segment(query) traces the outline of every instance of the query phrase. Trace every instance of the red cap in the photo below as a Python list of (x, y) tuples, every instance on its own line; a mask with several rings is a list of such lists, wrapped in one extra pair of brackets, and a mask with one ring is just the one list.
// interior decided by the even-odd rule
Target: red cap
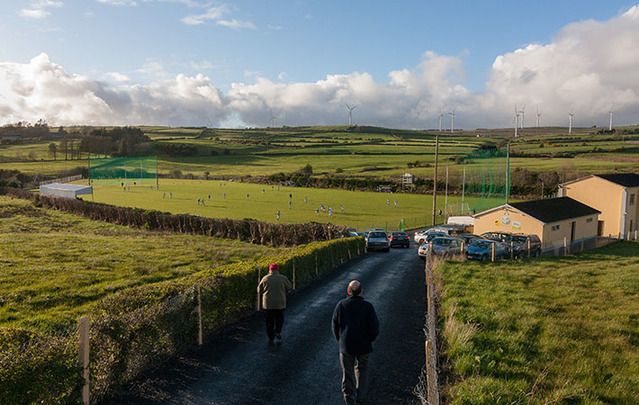
[(269, 265), (269, 271), (278, 270), (279, 270), (279, 265), (276, 263), (272, 263), (270, 264)]

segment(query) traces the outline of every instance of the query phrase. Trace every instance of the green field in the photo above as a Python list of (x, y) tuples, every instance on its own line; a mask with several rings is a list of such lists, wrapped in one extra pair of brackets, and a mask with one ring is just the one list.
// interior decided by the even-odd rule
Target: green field
[(639, 397), (639, 244), (631, 242), (621, 242), (577, 256), (546, 258), (529, 262), (505, 262), (487, 265), (467, 262), (447, 262), (436, 270), (443, 281), (442, 317), (445, 361), (443, 366), (446, 380), (445, 396), (450, 404), (633, 404)]
[[(282, 223), (326, 222), (362, 229), (377, 227), (397, 229), (402, 218), (407, 227), (417, 227), (430, 224), (432, 220), (432, 195), (367, 192), (330, 189), (284, 187), (227, 181), (185, 180), (160, 179), (160, 190), (156, 191), (146, 182), (144, 186), (131, 186), (129, 191), (125, 191), (118, 182), (94, 181), (94, 196), (83, 196), (87, 200), (117, 205), (159, 210), (174, 213), (188, 213), (202, 216), (241, 219), (250, 218), (271, 222), (277, 222), (276, 213), (280, 209)], [(495, 206), (504, 202), (496, 199), (483, 200), (469, 196), (464, 202), (470, 206)], [(462, 200), (459, 196), (450, 196), (448, 200), (450, 214), (458, 214)], [(444, 195), (438, 197), (438, 207), (444, 211)], [(321, 204), (325, 206), (327, 212), (314, 212)], [(328, 207), (333, 208), (333, 218), (328, 216)], [(198, 197), (204, 199), (204, 206), (197, 204)], [(290, 210), (287, 202), (292, 194), (292, 204)], [(437, 219), (443, 221), (443, 215)]]
[[(461, 166), (453, 160), (470, 155), (482, 146), (498, 144), (503, 146), (509, 139), (513, 153), (532, 155), (513, 158), (511, 168), (521, 167), (536, 171), (556, 170), (568, 179), (587, 173), (636, 168), (639, 163), (639, 135), (601, 135), (592, 128), (576, 128), (570, 136), (564, 128), (527, 128), (519, 138), (513, 140), (511, 129), (480, 129), (451, 133), (432, 131), (413, 131), (368, 127), (335, 127), (261, 128), (248, 130), (191, 128), (141, 127), (154, 145), (181, 144), (197, 147), (194, 156), (159, 156), (159, 170), (165, 174), (174, 174), (177, 170), (183, 175), (205, 176), (207, 172), (212, 176), (265, 176), (281, 172), (292, 173), (308, 163), (313, 166), (315, 175), (336, 174), (339, 168), (339, 176), (387, 178), (399, 176), (407, 170), (418, 176), (431, 178), (433, 171), (435, 135), (440, 137), (440, 164), (450, 166), (452, 172), (461, 174)], [(52, 161), (47, 148), (49, 142), (38, 142), (22, 145), (0, 145), (0, 168), (21, 170), (26, 173), (52, 175), (81, 166), (87, 167), (86, 160), (63, 160), (63, 154), (58, 153), (58, 161)], [(471, 158), (466, 161), (466, 170), (472, 172), (495, 166), (495, 160)], [(408, 169), (408, 163), (420, 161), (420, 167)], [(69, 133), (73, 136), (74, 128), (68, 128)], [(560, 156), (566, 152), (574, 156)], [(500, 159), (499, 166), (505, 165)]]
[(90, 220), (56, 211), (37, 208), (27, 201), (0, 197), (0, 244), (2, 251), (0, 258), (0, 326), (31, 326), (40, 327), (73, 322), (98, 300), (114, 292), (136, 286), (180, 277), (222, 265), (275, 254), (280, 250), (269, 247), (207, 237), (149, 232)]

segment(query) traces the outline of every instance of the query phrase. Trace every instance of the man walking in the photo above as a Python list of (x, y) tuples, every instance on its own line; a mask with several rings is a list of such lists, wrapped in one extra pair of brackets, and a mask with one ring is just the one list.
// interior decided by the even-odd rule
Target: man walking
[(342, 390), (345, 404), (349, 405), (365, 403), (368, 386), (368, 358), (372, 350), (372, 343), (379, 334), (379, 322), (374, 307), (361, 296), (363, 290), (361, 284), (358, 280), (352, 280), (347, 287), (348, 298), (342, 300), (336, 305), (333, 316), (332, 323), (333, 334), (339, 343), (340, 355), (340, 364), (342, 371)]
[(269, 274), (263, 277), (257, 287), (257, 291), (261, 298), (261, 304), (266, 316), (266, 326), (267, 334), (270, 344), (276, 339), (279, 343), (282, 339), (281, 335), (284, 319), (284, 311), (286, 307), (287, 293), (293, 288), (288, 278), (279, 272), (279, 266), (276, 262), (269, 265)]

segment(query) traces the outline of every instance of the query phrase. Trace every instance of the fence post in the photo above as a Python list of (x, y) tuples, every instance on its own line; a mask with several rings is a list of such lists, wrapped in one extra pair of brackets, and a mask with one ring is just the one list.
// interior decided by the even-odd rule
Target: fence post
[(638, 239), (639, 234), (639, 230), (636, 229), (635, 232), (634, 236), (634, 240), (637, 241)]
[(315, 256), (315, 269), (316, 277), (317, 277), (319, 273), (318, 264), (318, 255), (316, 251)]
[(350, 247), (348, 247), (348, 252), (347, 250), (348, 254), (348, 260), (350, 261), (352, 258)]
[(531, 256), (531, 241), (529, 237), (527, 240), (527, 253), (529, 260)]
[(584, 240), (582, 237), (581, 242), (581, 252), (585, 251), (584, 250)]
[(494, 262), (495, 262), (495, 248), (496, 242), (492, 242), (494, 243), (491, 243), (491, 261)]
[(198, 345), (201, 346), (203, 345), (203, 333), (202, 310), (201, 287), (202, 286), (198, 285), (197, 284), (196, 290), (197, 288), (197, 303), (198, 325)]
[(564, 237), (563, 241), (564, 249), (564, 256), (567, 256), (568, 254), (568, 248), (567, 241), (567, 237)]
[(460, 254), (462, 254), (463, 256), (464, 252), (464, 240), (462, 240), (461, 243), (460, 250)]
[(90, 402), (90, 388), (89, 383), (90, 375), (89, 371), (90, 355), (90, 338), (89, 340), (90, 320), (86, 317), (81, 317), (79, 321), (79, 344), (80, 364), (82, 368), (82, 374), (84, 382), (81, 394), (83, 405), (88, 405)]
[(511, 260), (514, 260), (514, 243), (512, 240), (510, 243), (511, 256)]
[(293, 269), (292, 282), (293, 288), (295, 291), (296, 287), (296, 263), (294, 258), (293, 260)]
[[(257, 294), (256, 305), (257, 311), (260, 311), (261, 309), (261, 299), (259, 291)], [(257, 274), (257, 282), (259, 286), (259, 284), (261, 280), (261, 268), (258, 266), (256, 266)]]

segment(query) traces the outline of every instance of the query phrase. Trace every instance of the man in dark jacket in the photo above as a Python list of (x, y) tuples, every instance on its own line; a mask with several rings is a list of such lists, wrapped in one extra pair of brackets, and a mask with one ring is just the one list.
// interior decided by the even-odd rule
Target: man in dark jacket
[(333, 334), (339, 343), (340, 355), (340, 364), (342, 371), (342, 389), (344, 400), (347, 405), (365, 403), (368, 385), (368, 358), (372, 350), (372, 343), (379, 334), (379, 322), (373, 306), (361, 297), (362, 287), (360, 281), (354, 280), (349, 283), (347, 291), (348, 298), (342, 300), (336, 305), (332, 320)]

